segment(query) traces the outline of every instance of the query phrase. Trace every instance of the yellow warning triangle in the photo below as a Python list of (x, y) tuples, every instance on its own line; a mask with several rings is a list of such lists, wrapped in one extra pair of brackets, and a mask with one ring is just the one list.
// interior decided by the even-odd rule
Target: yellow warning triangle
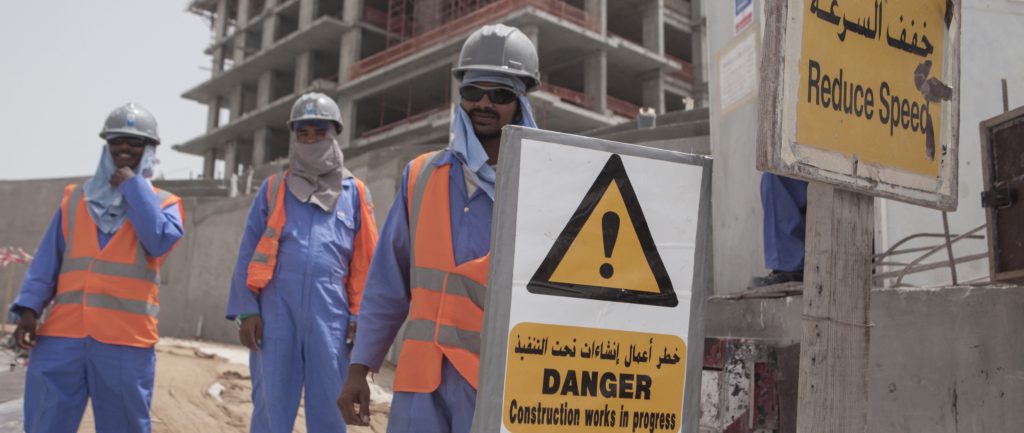
[(664, 265), (656, 248), (644, 215), (619, 155), (612, 155), (554, 244), (527, 287), (532, 293), (674, 307), (678, 302)]

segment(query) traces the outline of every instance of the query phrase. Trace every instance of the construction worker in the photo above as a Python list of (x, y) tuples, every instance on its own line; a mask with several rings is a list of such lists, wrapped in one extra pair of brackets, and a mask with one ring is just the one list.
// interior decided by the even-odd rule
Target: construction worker
[(539, 86), (538, 55), (530, 39), (516, 28), (498, 24), (485, 26), (471, 34), (462, 48), (455, 76), (462, 83), (451, 126), (451, 141), (446, 149), (428, 153), (413, 160), (405, 169), (399, 191), (384, 223), (381, 246), (373, 259), (359, 322), (359, 327), (348, 378), (337, 405), (350, 425), (367, 425), (369, 421), (369, 390), (366, 377), (369, 371), (377, 371), (400, 326), (407, 320), (393, 387), (394, 394), (387, 426), (390, 433), (468, 432), (473, 416), (479, 368), (480, 336), (488, 271), (495, 173), (502, 127), (512, 124), (536, 128), (526, 93)]
[(344, 168), (343, 155), (335, 136), (343, 130), (339, 107), (330, 97), (319, 93), (306, 93), (294, 103), (288, 124), (291, 134), (288, 171), (273, 175), (263, 183), (251, 206), (231, 285), (226, 317), (239, 323), (240, 342), (249, 348), (254, 407), (250, 432), (291, 432), (304, 389), (307, 432), (344, 432), (347, 427), (332, 403), (340, 391), (348, 369), (349, 353), (366, 276), (377, 240), (372, 201), (364, 184)]
[(791, 282), (803, 282), (805, 247), (805, 225), (807, 201), (807, 182), (776, 175), (771, 173), (763, 173), (761, 181), (761, 195), (763, 211), (763, 233), (765, 265), (771, 272), (765, 276), (752, 278), (748, 288), (761, 287)]
[[(160, 142), (155, 118), (140, 105), (129, 103), (111, 112), (99, 136), (106, 140), (95, 175), (84, 183), (67, 185), (63, 198), (41, 242), (11, 311), (20, 316), (14, 337), (17, 346), (32, 351), (26, 377), (24, 403), (25, 432), (77, 432), (87, 401), (91, 398), (97, 432), (150, 432), (150, 406), (154, 376), (160, 264), (183, 234), (183, 211), (180, 198), (153, 187), (147, 179), (153, 172), (155, 148)], [(38, 316), (49, 306), (49, 314), (37, 331)]]

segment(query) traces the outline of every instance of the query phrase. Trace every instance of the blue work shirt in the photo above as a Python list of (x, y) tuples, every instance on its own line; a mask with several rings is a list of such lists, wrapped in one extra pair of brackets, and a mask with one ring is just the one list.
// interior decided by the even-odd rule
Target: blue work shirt
[[(230, 321), (240, 315), (259, 314), (272, 304), (274, 309), (281, 303), (296, 316), (303, 314), (315, 316), (328, 315), (349, 316), (352, 287), (345, 286), (353, 254), (355, 237), (362, 227), (360, 211), (362, 205), (354, 178), (346, 178), (342, 183), (342, 191), (335, 208), (335, 212), (326, 212), (316, 205), (300, 201), (289, 191), (285, 191), (285, 224), (279, 239), (278, 255), (273, 277), (260, 294), (253, 292), (247, 285), (249, 263), (265, 230), (268, 216), (267, 192), (269, 181), (264, 181), (256, 196), (250, 209), (230, 287), (226, 316)], [(261, 296), (266, 298), (261, 306)], [(282, 187), (287, 188), (286, 180)]]
[[(159, 257), (169, 252), (174, 245), (184, 234), (181, 212), (178, 204), (174, 204), (164, 209), (160, 207), (160, 200), (144, 177), (137, 175), (122, 183), (118, 188), (127, 203), (127, 218), (131, 221), (137, 236), (147, 254), (152, 257)], [(62, 213), (59, 206), (44, 235), (27, 272), (19, 294), (9, 309), (14, 313), (19, 308), (28, 308), (34, 310), (38, 316), (54, 296), (66, 246), (62, 226)], [(96, 229), (100, 248), (104, 248), (113, 236)]]
[[(409, 193), (407, 189), (410, 164), (404, 170), (399, 192), (387, 215), (370, 268), (363, 298), (351, 363), (365, 365), (374, 371), (378, 370), (400, 327), (407, 317), (411, 301), (410, 276), (411, 249), (407, 203)], [(468, 195), (461, 161), (446, 149), (432, 162), (436, 167), (451, 164), (449, 172), (449, 185), (452, 244), (456, 265), (484, 256), (490, 252), (490, 242), (493, 201), (482, 189), (477, 189), (472, 196)]]

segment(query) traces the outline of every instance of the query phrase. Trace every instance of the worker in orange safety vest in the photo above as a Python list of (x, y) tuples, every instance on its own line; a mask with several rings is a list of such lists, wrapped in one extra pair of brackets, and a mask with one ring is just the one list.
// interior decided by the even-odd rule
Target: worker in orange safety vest
[(532, 41), (518, 29), (500, 24), (484, 26), (469, 36), (462, 49), (454, 77), (462, 82), (451, 125), (451, 139), (446, 149), (421, 155), (406, 166), (398, 194), (384, 223), (380, 244), (372, 263), (359, 319), (359, 327), (347, 381), (337, 403), (349, 425), (367, 425), (369, 421), (368, 372), (378, 370), (401, 325), (406, 322), (394, 383), (394, 395), (388, 421), (388, 433), (467, 433), (471, 428), (479, 370), (481, 329), (490, 255), (491, 218), (494, 199), (495, 173), (502, 128), (507, 125), (536, 126), (526, 93), (539, 86), (538, 57)]
[[(88, 182), (67, 185), (59, 208), (44, 235), (19, 294), (10, 310), (20, 316), (14, 337), (17, 346), (32, 350), (25, 381), (24, 422), (25, 432), (76, 432), (90, 397), (97, 432), (150, 432), (150, 406), (153, 388), (159, 305), (160, 265), (182, 235), (184, 214), (180, 197), (153, 187), (147, 179), (153, 175), (156, 148), (160, 141), (154, 116), (137, 104), (129, 103), (111, 112), (99, 136), (106, 141), (97, 170)], [(38, 319), (48, 306), (50, 311), (39, 328)]]
[(345, 432), (346, 426), (333, 404), (348, 370), (349, 354), (365, 279), (377, 240), (372, 201), (365, 185), (344, 168), (343, 155), (335, 136), (343, 131), (339, 107), (329, 96), (319, 93), (305, 93), (294, 103), (288, 124), (291, 134), (288, 170), (267, 178), (253, 200), (231, 284), (226, 317), (238, 322), (240, 341), (249, 348), (254, 407), (250, 427), (250, 432), (291, 432), (303, 395), (306, 425), (309, 432)]

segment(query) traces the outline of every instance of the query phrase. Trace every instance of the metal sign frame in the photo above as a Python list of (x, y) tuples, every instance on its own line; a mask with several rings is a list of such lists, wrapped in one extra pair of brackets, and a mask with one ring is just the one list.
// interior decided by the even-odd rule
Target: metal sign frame
[(516, 234), (522, 148), (522, 140), (533, 140), (630, 156), (688, 164), (702, 167), (696, 239), (690, 307), (690, 325), (687, 338), (687, 370), (685, 374), (684, 397), (681, 431), (697, 431), (700, 415), (699, 398), (701, 375), (700, 363), (703, 358), (704, 304), (711, 277), (710, 237), (711, 223), (711, 159), (706, 157), (538, 129), (508, 126), (503, 131), (496, 189), (496, 196), (491, 241), (491, 262), (482, 338), (481, 362), (475, 414), (471, 432), (478, 433), (499, 431), (503, 418), (505, 372), (511, 309)]
[[(782, 0), (765, 2), (766, 21), (760, 79), (760, 121), (757, 143), (757, 169), (804, 180), (822, 182), (859, 193), (892, 199), (941, 210), (955, 210), (957, 206), (960, 81), (960, 0), (948, 0), (952, 12), (943, 47), (942, 75), (952, 90), (951, 100), (941, 104), (941, 127), (936, 133), (935, 155), (940, 158), (937, 177), (931, 177), (890, 166), (859, 161), (857, 155), (846, 155), (797, 142), (797, 106), (802, 64), (804, 13), (809, 4), (818, 4), (817, 0)], [(828, 5), (828, 1), (822, 0), (821, 4)]]

